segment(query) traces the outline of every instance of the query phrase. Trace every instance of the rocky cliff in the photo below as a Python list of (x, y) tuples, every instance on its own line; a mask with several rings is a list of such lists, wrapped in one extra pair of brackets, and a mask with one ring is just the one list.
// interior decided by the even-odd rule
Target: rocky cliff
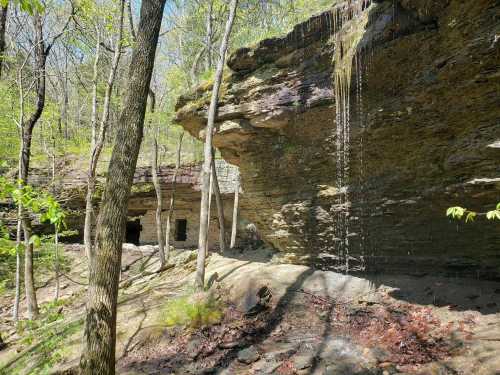
[[(446, 207), (459, 204), (475, 210), (491, 209), (500, 199), (500, 3), (496, 0), (391, 0), (374, 2), (366, 1), (340, 2), (329, 10), (296, 27), (286, 36), (262, 41), (255, 46), (238, 50), (229, 57), (231, 73), (223, 86), (214, 143), (226, 160), (239, 166), (243, 185), (242, 214), (255, 223), (264, 239), (296, 262), (313, 262), (340, 269), (363, 268), (388, 271), (433, 272), (495, 278), (500, 276), (500, 225), (479, 220), (471, 224), (452, 222), (445, 217)], [(203, 138), (211, 85), (204, 85), (193, 94), (179, 98), (177, 119), (191, 134)]]

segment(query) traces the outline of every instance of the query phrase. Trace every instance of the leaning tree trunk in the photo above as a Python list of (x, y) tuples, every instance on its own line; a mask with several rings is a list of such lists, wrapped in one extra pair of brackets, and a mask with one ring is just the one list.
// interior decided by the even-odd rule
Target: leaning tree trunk
[(115, 356), (117, 300), (123, 240), (125, 233), (128, 200), (142, 140), (147, 99), (155, 57), (165, 0), (143, 0), (141, 4), (141, 13), (137, 36), (137, 42), (132, 54), (125, 100), (118, 124), (114, 147), (109, 165), (105, 189), (98, 220), (96, 240), (95, 255), (91, 260), (89, 280), (84, 346), (80, 364), (81, 374), (108, 375), (115, 373)]
[(233, 208), (232, 225), (231, 237), (230, 248), (232, 249), (234, 248), (236, 243), (237, 227), (238, 214), (239, 196), (240, 178), (239, 173), (236, 177), (235, 185), (234, 190), (235, 188), (234, 204)]
[(6, 46), (5, 38), (6, 30), (6, 24), (8, 12), (8, 4), (7, 2), (5, 6), (0, 6), (0, 79), (2, 76), (4, 57)]
[(213, 187), (215, 194), (218, 213), (219, 227), (219, 232), (220, 250), (223, 255), (227, 248), (226, 240), (225, 227), (225, 221), (224, 214), (223, 201), (221, 196), (215, 164), (215, 160), (213, 158), (212, 163), (212, 171)]
[(175, 205), (176, 185), (178, 173), (180, 167), (182, 142), (184, 134), (185, 133), (181, 133), (179, 138), (177, 150), (176, 155), (176, 165), (173, 178), (172, 185), (172, 190), (170, 200), (170, 205), (166, 221), (166, 237), (165, 241), (166, 251), (166, 260), (168, 261), (170, 253), (170, 235), (171, 221)]
[(209, 198), (210, 180), (212, 160), (212, 138), (220, 88), (222, 80), (226, 53), (230, 35), (234, 21), (238, 0), (231, 0), (230, 10), (224, 34), (220, 48), (220, 54), (214, 81), (211, 100), (208, 115), (207, 125), (205, 131), (204, 157), (204, 161), (202, 169), (202, 192), (200, 212), (200, 221), (198, 250), (197, 267), (195, 281), (196, 286), (199, 290), (204, 288), (205, 270), (205, 262), (206, 256), (205, 252), (207, 241), (209, 213), (208, 209), (209, 203)]

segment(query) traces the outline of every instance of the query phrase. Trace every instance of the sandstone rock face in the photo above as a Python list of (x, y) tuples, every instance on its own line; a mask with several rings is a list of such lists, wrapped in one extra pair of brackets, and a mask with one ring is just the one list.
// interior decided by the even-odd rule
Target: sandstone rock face
[[(172, 216), (170, 237), (171, 245), (177, 248), (194, 248), (198, 246), (199, 232), (199, 223), (201, 192), (201, 165), (184, 166), (179, 170), (176, 188), (176, 195), (175, 208)], [(133, 191), (128, 204), (128, 211), (129, 217), (140, 217), (140, 243), (157, 243), (156, 224), (155, 214), (157, 203), (150, 168), (137, 170), (134, 179)], [(238, 173), (237, 168), (221, 160), (216, 160), (216, 167), (220, 190), (223, 198), (226, 233), (229, 234), (232, 222), (232, 214), (234, 202), (234, 193), (235, 179)], [(175, 169), (170, 167), (161, 167), (159, 171), (159, 178), (161, 185), (164, 205), (163, 228), (166, 228), (167, 212), (169, 208), (172, 191), (172, 185)], [(219, 246), (219, 234), (217, 208), (214, 197), (212, 201), (208, 239), (210, 249)], [(184, 235), (179, 236), (179, 229), (180, 221), (184, 221)], [(244, 231), (240, 231), (239, 241)]]
[[(243, 188), (242, 215), (256, 224), (263, 239), (297, 262), (315, 262), (329, 267), (354, 268), (361, 266), (373, 271), (440, 272), (455, 275), (496, 278), (500, 276), (500, 224), (479, 220), (471, 224), (452, 222), (445, 217), (446, 207), (458, 204), (479, 211), (493, 208), (500, 199), (500, 5), (497, 0), (467, 0), (427, 1), (375, 1), (363, 12), (364, 22), (355, 19), (344, 23), (357, 36), (355, 44), (340, 45), (332, 30), (336, 12), (334, 8), (298, 26), (286, 37), (262, 41), (255, 47), (238, 50), (228, 60), (232, 73), (223, 86), (214, 142), (226, 160), (240, 167)], [(356, 52), (351, 68), (347, 130), (348, 138), (346, 162), (341, 164), (348, 181), (339, 187), (339, 109), (334, 77), (338, 56), (345, 56), (353, 47)], [(210, 92), (201, 88), (193, 95), (180, 98), (178, 105), (177, 120), (193, 135), (203, 137)], [(338, 237), (339, 212), (345, 212), (344, 238)], [(339, 242), (345, 245), (340, 252)]]

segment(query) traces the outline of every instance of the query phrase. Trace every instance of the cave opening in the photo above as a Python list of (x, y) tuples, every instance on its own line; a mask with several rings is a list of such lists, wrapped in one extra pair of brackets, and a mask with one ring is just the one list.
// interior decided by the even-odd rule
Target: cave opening
[(135, 245), (139, 245), (140, 243), (140, 233), (141, 235), (142, 226), (140, 223), (140, 219), (134, 219), (136, 220), (131, 220), (127, 221), (126, 228), (125, 242), (130, 243)]
[(187, 239), (187, 220), (185, 219), (178, 219), (176, 220), (175, 239), (177, 241), (186, 241)]

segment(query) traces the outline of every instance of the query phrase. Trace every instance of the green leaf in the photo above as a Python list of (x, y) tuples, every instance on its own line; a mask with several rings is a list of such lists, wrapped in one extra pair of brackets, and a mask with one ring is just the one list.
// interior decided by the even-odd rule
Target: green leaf
[(486, 213), (486, 216), (488, 220), (500, 220), (500, 210), (494, 210)]
[(41, 246), (41, 240), (39, 236), (35, 234), (36, 235), (32, 235), (29, 240), (29, 244), (32, 244), (37, 247)]
[(474, 220), (477, 215), (475, 212), (469, 212), (466, 217), (465, 221), (466, 223), (470, 221), (474, 221)]
[(464, 208), (458, 206), (454, 207), (449, 207), (446, 214), (454, 219), (461, 219), (467, 210)]

